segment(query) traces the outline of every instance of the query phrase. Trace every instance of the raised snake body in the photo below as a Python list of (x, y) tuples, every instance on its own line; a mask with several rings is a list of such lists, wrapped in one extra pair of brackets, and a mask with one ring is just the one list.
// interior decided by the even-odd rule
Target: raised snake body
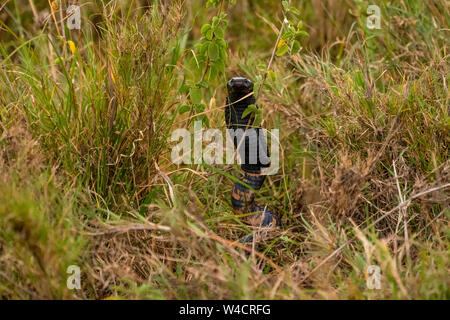
[[(262, 206), (255, 203), (255, 191), (260, 190), (266, 177), (263, 173), (263, 169), (269, 167), (270, 163), (270, 158), (265, 137), (261, 130), (261, 126), (254, 127), (254, 117), (250, 114), (243, 118), (242, 115), (249, 105), (257, 103), (253, 93), (253, 84), (249, 79), (243, 78), (233, 78), (227, 82), (228, 95), (225, 111), (225, 117), (227, 128), (231, 129), (235, 132), (239, 129), (243, 129), (243, 135), (233, 135), (233, 140), (235, 148), (239, 154), (241, 159), (241, 174), (239, 180), (242, 182), (235, 182), (232, 190), (231, 199), (232, 206), (235, 212), (239, 214), (249, 214), (249, 221), (251, 225), (262, 227), (275, 227), (281, 225), (280, 219), (270, 212), (266, 206)], [(253, 236), (249, 235), (240, 240), (245, 243), (253, 241)], [(252, 134), (255, 139), (251, 139), (250, 133)]]

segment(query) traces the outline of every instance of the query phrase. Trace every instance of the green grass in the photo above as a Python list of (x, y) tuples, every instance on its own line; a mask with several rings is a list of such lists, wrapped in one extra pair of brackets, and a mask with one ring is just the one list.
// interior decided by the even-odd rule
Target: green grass
[[(268, 177), (256, 200), (268, 205), (282, 217), (283, 228), (268, 234), (247, 259), (237, 240), (251, 230), (244, 218), (233, 213), (229, 197), (238, 166), (175, 165), (170, 161), (172, 130), (185, 127), (192, 129), (192, 118), (197, 112), (179, 114), (179, 107), (192, 104), (186, 93), (186, 83), (198, 81), (204, 70), (197, 68), (191, 52), (201, 36), (200, 28), (218, 11), (199, 1), (174, 1), (163, 7), (153, 0), (115, 1), (115, 7), (96, 0), (82, 7), (82, 31), (69, 31), (59, 17), (59, 8), (67, 6), (60, 0), (54, 17), (36, 23), (35, 16), (51, 12), (47, 2), (9, 0), (0, 11), (0, 298), (131, 299), (449, 299), (449, 192), (450, 188), (448, 62), (450, 10), (446, 1), (377, 1), (382, 13), (381, 30), (369, 30), (366, 25), (366, 11), (369, 1), (292, 1), (310, 37), (302, 37), (300, 53), (275, 58), (257, 102), (262, 108), (265, 128), (280, 128), (281, 167), (277, 175)], [(260, 83), (278, 36), (271, 27), (281, 28), (282, 4), (270, 0), (253, 1), (241, 0), (235, 6), (224, 3), (222, 11), (228, 14), (229, 24), (225, 34), (228, 60), (225, 75), (220, 74), (201, 92), (209, 127), (224, 128), (225, 80), (239, 74)], [(66, 289), (67, 266), (80, 265), (82, 290)], [(378, 265), (381, 270), (381, 291), (366, 288), (368, 265)], [(67, 41), (74, 42), (77, 51), (72, 53)]]

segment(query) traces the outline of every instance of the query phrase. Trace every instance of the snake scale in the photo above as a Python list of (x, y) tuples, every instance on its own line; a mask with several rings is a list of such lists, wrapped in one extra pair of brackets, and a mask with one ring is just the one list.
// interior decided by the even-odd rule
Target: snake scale
[[(228, 95), (226, 103), (225, 113), (226, 127), (236, 133), (238, 129), (242, 129), (243, 134), (241, 136), (237, 135), (232, 135), (235, 149), (239, 154), (241, 159), (241, 173), (238, 181), (234, 183), (231, 196), (231, 202), (234, 212), (238, 214), (248, 214), (249, 223), (253, 226), (258, 227), (277, 227), (281, 226), (281, 220), (269, 211), (266, 206), (259, 205), (255, 203), (255, 191), (260, 190), (265, 180), (264, 169), (270, 167), (270, 157), (265, 136), (263, 135), (261, 126), (254, 126), (254, 118), (251, 114), (241, 117), (249, 105), (256, 105), (256, 99), (253, 92), (253, 84), (250, 80), (245, 78), (235, 77), (228, 81), (227, 86)], [(245, 243), (253, 242), (253, 235), (249, 235), (240, 240)], [(250, 133), (254, 134), (257, 139), (251, 139)]]

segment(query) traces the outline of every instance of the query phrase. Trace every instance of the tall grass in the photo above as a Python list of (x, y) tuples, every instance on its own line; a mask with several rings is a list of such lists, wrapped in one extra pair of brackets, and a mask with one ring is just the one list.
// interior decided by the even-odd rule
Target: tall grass
[[(249, 258), (237, 240), (251, 230), (232, 210), (229, 199), (232, 183), (228, 174), (235, 174), (235, 166), (176, 166), (170, 162), (170, 133), (178, 127), (189, 126), (190, 119), (177, 112), (179, 106), (187, 103), (182, 84), (196, 72), (189, 62), (201, 26), (213, 12), (198, 1), (177, 2), (141, 1), (92, 2), (83, 6), (83, 30), (69, 31), (62, 20), (66, 3), (60, 0), (53, 10), (46, 3), (11, 0), (1, 9), (0, 50), (0, 222), (0, 298), (289, 299), (419, 299), (449, 298), (448, 259), (448, 236), (450, 164), (449, 160), (448, 29), (450, 14), (446, 1), (378, 1), (383, 18), (380, 31), (366, 28), (367, 1), (291, 1), (299, 10), (310, 37), (303, 39), (302, 50), (296, 55), (276, 58), (258, 101), (264, 112), (264, 126), (281, 128), (282, 165), (278, 175), (268, 177), (256, 200), (269, 204), (282, 218), (283, 229), (259, 234)], [(229, 14), (227, 75), (243, 75), (257, 81), (269, 60), (282, 19), (281, 5), (273, 1), (243, 1), (223, 9)], [(211, 126), (223, 127), (224, 82), (215, 81), (203, 100)], [(66, 288), (67, 265), (79, 265), (82, 272), (82, 289), (74, 292)], [(382, 290), (369, 290), (366, 285), (368, 265), (380, 266)]]

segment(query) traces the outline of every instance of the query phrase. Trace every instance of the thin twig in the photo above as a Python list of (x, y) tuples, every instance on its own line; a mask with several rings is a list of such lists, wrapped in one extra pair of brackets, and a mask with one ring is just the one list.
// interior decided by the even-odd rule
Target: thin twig
[[(398, 228), (401, 220), (403, 219), (404, 223), (404, 236), (405, 240), (404, 240), (406, 247), (406, 253), (409, 260), (410, 258), (410, 252), (409, 241), (407, 225), (407, 208), (403, 207), (399, 209), (399, 216), (396, 228), (396, 235), (398, 232)], [(393, 160), (394, 179), (395, 177), (400, 203), (404, 202), (404, 198), (402, 194), (400, 186), (395, 163)]]
[(125, 233), (131, 231), (144, 231), (157, 230), (162, 231), (171, 232), (171, 227), (167, 226), (160, 225), (149, 222), (144, 223), (146, 224), (132, 224), (124, 226), (108, 228), (107, 230), (99, 232), (83, 232), (83, 234), (91, 236), (99, 236), (120, 233)]
[(277, 47), (282, 35), (283, 30), (285, 25), (288, 21), (285, 17), (284, 19), (280, 29), (277, 40), (273, 49), (271, 57), (267, 67), (262, 81), (258, 89), (258, 90), (257, 94), (255, 98), (257, 99), (260, 95), (261, 91), (267, 77), (268, 72), (270, 69), (276, 53)]

